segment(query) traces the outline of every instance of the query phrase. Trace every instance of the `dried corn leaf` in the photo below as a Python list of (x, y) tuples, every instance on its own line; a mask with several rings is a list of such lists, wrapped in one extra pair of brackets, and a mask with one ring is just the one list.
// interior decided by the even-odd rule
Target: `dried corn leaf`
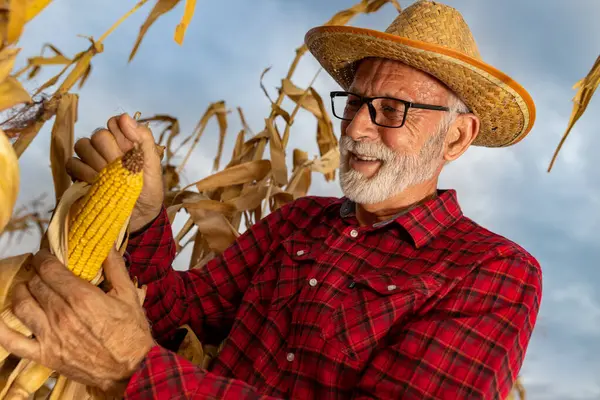
[(18, 160), (12, 146), (3, 131), (0, 130), (0, 232), (1, 234), (11, 218), (18, 195), (20, 186), (20, 173)]
[(574, 104), (566, 132), (564, 134), (553, 156), (550, 164), (548, 170), (549, 173), (557, 157), (559, 152), (575, 124), (584, 113), (592, 97), (600, 83), (600, 55), (585, 78), (577, 82), (573, 87), (573, 89), (578, 89), (578, 91), (573, 99)]
[(195, 365), (201, 365), (204, 359), (204, 354), (203, 347), (200, 341), (196, 335), (188, 325), (185, 325), (180, 328), (186, 330), (186, 334), (177, 352), (177, 354), (183, 357)]
[(278, 209), (284, 205), (294, 200), (294, 198), (292, 194), (284, 191), (280, 191), (282, 192), (275, 193), (272, 195), (270, 200), (272, 201), (271, 206), (271, 211), (274, 211)]
[(366, 13), (370, 13), (378, 11), (380, 8), (388, 3), (393, 3), (396, 8), (400, 11), (401, 11), (399, 4), (397, 2), (388, 0), (371, 0), (366, 7), (366, 9), (362, 12)]
[(231, 205), (235, 210), (240, 211), (246, 211), (253, 210), (260, 206), (262, 201), (267, 195), (268, 190), (268, 186), (260, 185), (256, 185), (254, 186), (248, 187), (243, 190), (240, 196), (229, 200), (225, 203)]
[(205, 254), (206, 254), (208, 250), (208, 246), (202, 238), (202, 233), (198, 231), (194, 234), (192, 253), (190, 259), (189, 265), (189, 269), (197, 268), (201, 266), (201, 262), (203, 261), (203, 257), (206, 258)]
[(56, 97), (54, 97), (44, 105), (44, 111), (36, 119), (33, 123), (18, 131), (18, 139), (13, 143), (13, 148), (18, 157), (20, 157), (40, 131), (43, 126), (55, 113), (57, 109), (58, 102)]
[(183, 18), (182, 16), (181, 22), (177, 25), (174, 37), (174, 40), (180, 45), (182, 45), (186, 31), (188, 26), (191, 21), (194, 14), (196, 4), (196, 0), (186, 0), (185, 8)]
[(0, 400), (5, 399), (7, 393), (13, 383), (22, 371), (24, 371), (27, 365), (32, 362), (26, 359), (21, 359), (16, 368), (12, 372), (9, 377), (4, 387), (0, 393)]
[(207, 177), (199, 181), (187, 186), (184, 190), (195, 185), (200, 192), (245, 183), (262, 180), (271, 170), (271, 162), (268, 160), (258, 160), (249, 162), (231, 167)]
[(74, 128), (77, 117), (78, 95), (67, 93), (60, 98), (55, 121), (51, 134), (50, 157), (52, 174), (54, 183), (55, 193), (55, 198), (57, 203), (64, 192), (72, 183), (70, 176), (66, 172), (66, 163), (73, 156), (74, 138)]
[(0, 260), (0, 311), (4, 311), (10, 304), (10, 290), (18, 283), (26, 281), (29, 277), (33, 276), (33, 269), (29, 264), (32, 254), (29, 253), (7, 258)]
[(144, 123), (159, 122), (166, 123), (167, 125), (160, 134), (159, 137), (158, 144), (163, 144), (165, 136), (168, 132), (168, 134), (165, 145), (167, 154), (166, 163), (169, 164), (174, 154), (172, 150), (172, 142), (174, 138), (180, 134), (180, 127), (178, 119), (169, 115), (155, 115), (151, 117), (145, 118), (139, 120), (140, 123)]
[(213, 171), (217, 171), (219, 168), (220, 162), (222, 155), (224, 144), (227, 128), (227, 123), (226, 114), (224, 106), (224, 107), (216, 112), (216, 117), (218, 122), (219, 128), (219, 142), (218, 147), (217, 154), (214, 161), (213, 167)]
[(179, 185), (180, 181), (179, 175), (176, 170), (176, 167), (172, 165), (165, 165), (163, 168), (163, 179), (165, 192), (169, 192), (174, 190)]
[(208, 211), (212, 211), (220, 213), (226, 216), (231, 216), (236, 210), (235, 205), (229, 203), (225, 203), (209, 199), (202, 199), (194, 201), (188, 200), (183, 202), (183, 206), (187, 209), (203, 209)]
[(99, 42), (94, 42), (92, 39), (92, 45), (77, 61), (73, 69), (65, 79), (56, 92), (60, 94), (68, 92), (78, 81), (81, 81), (80, 85), (81, 86), (89, 74), (89, 70), (91, 66), (91, 59), (97, 54), (103, 52), (103, 45)]
[[(36, 96), (43, 92), (50, 87), (55, 85), (66, 71), (69, 69), (72, 64), (72, 63), (69, 64), (64, 66), (64, 68), (57, 74), (51, 78), (42, 85), (34, 92), (34, 96)], [(77, 55), (73, 62), (78, 59)]]
[[(6, 43), (11, 44), (16, 43), (21, 35), (26, 22), (27, 10), (27, 2), (23, 0), (9, 0), (9, 5), (8, 22), (6, 26), (1, 26), (0, 29), (2, 32), (6, 32)], [(3, 25), (7, 22), (2, 21), (1, 25)]]
[(288, 125), (292, 125), (292, 120), (290, 114), (285, 110), (278, 105), (274, 103), (272, 105), (272, 110), (275, 116), (281, 116), (285, 120)]
[[(25, 360), (21, 361), (26, 365), (18, 374), (11, 383), (6, 385), (4, 389), (6, 391), (5, 398), (10, 399), (27, 399), (44, 385), (53, 372), (54, 371), (42, 365)], [(0, 393), (0, 400), (4, 398)]]
[[(282, 80), (282, 92), (292, 100), (303, 108), (310, 112), (318, 119), (323, 117), (322, 113), (321, 108), (314, 95), (315, 91), (311, 88), (307, 90), (300, 88), (290, 81), (292, 80), (286, 78)], [(304, 92), (308, 91), (308, 93)]]
[(11, 76), (10, 76), (0, 83), (0, 111), (8, 109), (16, 105), (32, 101), (28, 92), (26, 91), (18, 80)]
[(280, 136), (271, 120), (267, 119), (266, 122), (266, 128), (269, 133), (270, 155), (272, 167), (272, 174), (276, 184), (282, 186), (287, 184), (288, 180), (288, 175), (284, 149), (283, 148)]
[[(390, 0), (363, 0), (348, 9), (340, 11), (333, 16), (330, 20), (325, 23), (325, 25), (344, 25), (348, 23), (352, 18), (361, 13), (370, 13), (378, 11), (382, 6), (390, 2)], [(400, 7), (398, 3), (393, 1), (395, 7), (400, 10)]]
[(12, 70), (14, 66), (15, 62), (17, 56), (20, 51), (20, 49), (6, 47), (0, 51), (0, 82), (4, 81), (8, 77)]
[(151, 11), (146, 20), (140, 28), (140, 31), (137, 38), (133, 48), (129, 57), (129, 63), (133, 59), (145, 35), (150, 27), (159, 17), (173, 9), (179, 2), (181, 0), (158, 0), (154, 7)]
[(58, 259), (62, 263), (66, 266), (68, 266), (68, 242), (68, 218), (71, 211), (71, 206), (86, 194), (90, 187), (89, 183), (80, 181), (74, 183), (64, 192), (53, 213), (48, 229), (48, 236), (49, 246), (53, 253)]
[[(317, 92), (313, 90), (313, 95), (319, 106), (322, 118), (318, 118), (317, 135), (317, 143), (319, 148), (319, 152), (321, 156), (325, 155), (331, 150), (338, 148), (338, 142), (335, 136), (332, 123), (325, 108), (325, 106), (321, 98)], [(331, 171), (325, 174), (324, 174), (327, 181), (335, 179), (335, 171)]]
[(55, 376), (56, 372), (54, 372), (41, 388), (36, 391), (34, 395), (32, 400), (49, 400), (52, 390), (56, 382)]
[[(264, 157), (264, 153), (267, 143), (268, 139), (264, 138), (263, 138), (259, 140), (254, 149), (253, 160), (260, 160)], [(264, 133), (269, 134), (268, 130), (267, 129)]]
[[(339, 144), (335, 136), (332, 123), (329, 117), (323, 101), (319, 94), (311, 86), (307, 91), (300, 88), (295, 85), (288, 79), (282, 80), (282, 91), (292, 100), (311, 113), (316, 117), (318, 122), (317, 129), (317, 141), (321, 157)], [(324, 175), (328, 181), (335, 178), (333, 171)]]
[(191, 231), (194, 226), (194, 222), (192, 218), (189, 218), (174, 238), (177, 247), (176, 248), (178, 253), (180, 253), (183, 248), (180, 244), (184, 237)]
[(253, 134), (253, 133), (250, 127), (247, 123), (245, 119), (243, 111), (241, 107), (237, 107), (238, 113), (240, 117), (240, 119), (242, 123), (243, 129), (247, 132), (251, 134)]
[(199, 208), (186, 208), (186, 209), (206, 241), (210, 249), (220, 254), (222, 252), (233, 243), (240, 234), (231, 225), (229, 221), (220, 213), (209, 211)]
[(58, 378), (49, 400), (96, 400), (103, 397), (99, 394), (94, 396), (89, 392), (98, 392), (94, 390), (89, 390), (87, 386), (78, 382), (69, 379), (62, 375), (61, 374)]
[(287, 192), (291, 193), (294, 199), (305, 196), (309, 189), (311, 182), (311, 169), (307, 166), (309, 162), (307, 153), (296, 148), (293, 153), (293, 163), (294, 167), (292, 176), (286, 190)]
[(236, 138), (236, 142), (232, 153), (231, 160), (227, 167), (230, 167), (237, 164), (239, 160), (244, 152), (244, 137), (245, 131), (241, 129)]
[[(217, 115), (218, 120), (221, 130), (223, 126), (224, 116), (227, 113), (224, 101), (219, 101), (209, 105), (207, 109), (190, 136), (183, 140), (181, 146), (185, 145), (190, 140), (193, 138), (194, 140), (187, 153), (177, 169), (177, 172), (181, 172), (199, 141), (209, 121), (213, 116)], [(223, 131), (220, 133), (224, 135)]]
[(330, 173), (336, 170), (339, 166), (340, 155), (338, 148), (333, 148), (320, 158), (313, 161), (310, 165), (311, 171), (321, 173), (325, 175)]
[(56, 55), (48, 57), (39, 56), (33, 57), (28, 59), (28, 63), (30, 67), (44, 66), (51, 65), (68, 65), (72, 63), (72, 60), (63, 55)]
[(26, 5), (27, 3), (25, 16), (27, 23), (34, 18), (53, 1), (51, 0), (26, 0)]

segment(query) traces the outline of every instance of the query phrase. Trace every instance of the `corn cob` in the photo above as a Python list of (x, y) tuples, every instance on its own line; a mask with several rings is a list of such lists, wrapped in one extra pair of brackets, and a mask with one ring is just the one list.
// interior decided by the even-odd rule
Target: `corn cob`
[(143, 183), (143, 154), (141, 148), (135, 147), (120, 158), (112, 162), (101, 170), (70, 219), (68, 237), (68, 260), (67, 267), (76, 275), (90, 282), (97, 274), (115, 242), (123, 225), (131, 213), (141, 191)]

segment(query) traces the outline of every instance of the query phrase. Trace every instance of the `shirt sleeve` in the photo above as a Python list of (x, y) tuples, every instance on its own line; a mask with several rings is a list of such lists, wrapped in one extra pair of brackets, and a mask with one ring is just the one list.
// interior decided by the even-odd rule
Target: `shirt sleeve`
[(239, 305), (257, 267), (271, 246), (276, 246), (281, 222), (289, 205), (286, 205), (263, 218), (237, 238), (232, 245), (202, 268), (178, 272), (171, 267), (175, 254), (175, 244), (167, 214), (164, 208), (156, 219), (141, 233), (134, 236), (128, 244), (126, 257), (129, 267), (130, 276), (138, 279), (139, 284), (148, 286), (144, 306), (148, 318), (151, 324), (153, 336), (159, 344), (169, 343), (180, 326), (188, 324), (197, 335), (201, 341), (211, 343), (220, 341), (230, 328)]
[(541, 300), (541, 272), (538, 264), (533, 258), (498, 258), (473, 272), (460, 286), (448, 294), (440, 306), (436, 307), (423, 318), (407, 323), (389, 346), (376, 353), (364, 372), (356, 388), (354, 399), (393, 398), (416, 399), (504, 399), (509, 394), (523, 361), (527, 346), (535, 324)]
[(255, 400), (276, 400), (276, 398), (260, 394), (250, 385), (240, 380), (222, 377), (207, 371), (176, 354), (159, 346), (155, 346), (145, 357), (140, 367), (132, 377), (124, 395), (124, 400), (160, 399), (173, 398), (176, 392), (177, 398), (194, 399)]

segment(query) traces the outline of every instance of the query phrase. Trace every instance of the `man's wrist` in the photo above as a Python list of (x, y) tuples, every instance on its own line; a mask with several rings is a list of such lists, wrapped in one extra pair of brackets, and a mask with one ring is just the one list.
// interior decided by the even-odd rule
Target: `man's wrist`
[(162, 208), (160, 208), (154, 212), (146, 214), (146, 216), (134, 217), (131, 218), (129, 226), (130, 230), (130, 236), (136, 235), (142, 232), (148, 228), (156, 219), (160, 214)]

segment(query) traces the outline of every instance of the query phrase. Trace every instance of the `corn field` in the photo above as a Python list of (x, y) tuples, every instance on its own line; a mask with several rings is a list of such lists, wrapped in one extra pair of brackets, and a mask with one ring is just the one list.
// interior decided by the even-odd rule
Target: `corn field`
[[(282, 78), (277, 98), (271, 101), (271, 108), (259, 133), (253, 134), (240, 107), (232, 114), (223, 100), (209, 105), (192, 132), (181, 132), (178, 118), (168, 115), (139, 116), (139, 121), (152, 126), (162, 160), (165, 196), (164, 202), (171, 222), (178, 218), (184, 221), (182, 228), (174, 233), (178, 255), (187, 247), (191, 247), (188, 268), (201, 268), (212, 258), (228, 247), (244, 229), (279, 207), (310, 192), (312, 173), (322, 174), (328, 182), (335, 179), (339, 161), (338, 144), (331, 121), (321, 95), (311, 86), (302, 89), (294, 83), (294, 71), (308, 49), (300, 44), (295, 50), (287, 75)], [(76, 86), (80, 88), (91, 78), (94, 58), (102, 56), (105, 39), (148, 1), (142, 0), (97, 39), (89, 38), (89, 47), (74, 55), (66, 55), (52, 45), (47, 45), (50, 55), (29, 56), (27, 65), (14, 71), (15, 60), (20, 51), (19, 39), (24, 29), (53, 0), (8, 0), (0, 11), (0, 44), (0, 111), (7, 111), (9, 116), (3, 121), (0, 133), (0, 234), (14, 235), (35, 225), (42, 235), (40, 246), (48, 246), (61, 259), (65, 259), (64, 248), (67, 215), (75, 202), (83, 197), (89, 188), (71, 180), (65, 169), (66, 162), (73, 154), (75, 125), (77, 118), (78, 95), (71, 92)], [(83, 399), (101, 397), (81, 384), (69, 380), (42, 366), (17, 358), (0, 348), (0, 399)], [(18, 159), (29, 147), (46, 123), (52, 123), (49, 154), (54, 186), (54, 205), (48, 213), (15, 206), (20, 182)], [(30, 278), (33, 272), (27, 263), (38, 248), (28, 253), (0, 260), (0, 316), (7, 325), (25, 335), (32, 334), (10, 311), (10, 293), (13, 286)], [(214, 173), (184, 187), (180, 183), (180, 176), (212, 118), (217, 120), (219, 132), (218, 151), (214, 158)], [(309, 112), (315, 117), (318, 155), (312, 156), (299, 148), (289, 149), (288, 142), (294, 119), (301, 108)], [(220, 349), (215, 346), (203, 346), (188, 326), (182, 326), (185, 337), (178, 353), (205, 369)], [(575, 86), (579, 89), (565, 138), (577, 120), (583, 113), (600, 80), (600, 68), (598, 60), (588, 75)], [(401, 10), (396, 0), (362, 0), (353, 6), (334, 15), (324, 23), (333, 25), (348, 24), (357, 14), (375, 12), (388, 3)], [(133, 59), (146, 33), (157, 18), (173, 9), (180, 0), (158, 0), (141, 27), (128, 60)], [(182, 20), (174, 29), (174, 41), (181, 45), (195, 10), (195, 0), (186, 0)], [(49, 67), (60, 68), (60, 72), (30, 94), (21, 84)], [(228, 117), (240, 118), (244, 128), (232, 137), (228, 129)], [(519, 379), (509, 399), (525, 399), (525, 391)], [(123, 251), (127, 242), (127, 225), (125, 221), (116, 242)], [(224, 161), (223, 147), (227, 139), (236, 143), (228, 161)], [(284, 99), (292, 100), (293, 108), (283, 109)], [(101, 271), (92, 281), (96, 285), (102, 282)], [(293, 168), (289, 171), (287, 160), (291, 155)], [(145, 291), (142, 286), (139, 290), (142, 303)]]

